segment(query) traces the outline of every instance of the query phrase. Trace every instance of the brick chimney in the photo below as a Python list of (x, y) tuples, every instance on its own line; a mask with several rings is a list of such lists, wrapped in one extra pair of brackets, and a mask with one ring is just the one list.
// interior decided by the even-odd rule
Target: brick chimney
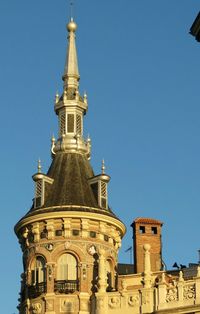
[(163, 223), (157, 220), (150, 218), (143, 218), (141, 217), (134, 220), (131, 226), (133, 227), (133, 231), (134, 263), (134, 269), (136, 273), (144, 272), (144, 250), (143, 248), (144, 244), (149, 244), (151, 247), (151, 254), (150, 258), (151, 262), (151, 269), (154, 273), (154, 271), (160, 271), (162, 268), (162, 250), (161, 231)]

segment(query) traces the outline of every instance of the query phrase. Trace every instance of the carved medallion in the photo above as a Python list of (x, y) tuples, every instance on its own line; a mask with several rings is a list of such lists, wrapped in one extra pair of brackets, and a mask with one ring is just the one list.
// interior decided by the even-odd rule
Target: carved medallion
[(42, 312), (42, 307), (41, 303), (34, 303), (32, 306), (32, 313), (35, 314), (41, 314)]
[(96, 252), (97, 254), (97, 250), (95, 245), (89, 245), (87, 249), (88, 253), (93, 256)]
[(71, 245), (70, 241), (66, 241), (64, 245), (65, 245), (65, 249), (69, 249), (69, 248)]
[(47, 243), (49, 244), (45, 244), (44, 246), (47, 250), (51, 252), (52, 250), (53, 252), (54, 245), (51, 243)]

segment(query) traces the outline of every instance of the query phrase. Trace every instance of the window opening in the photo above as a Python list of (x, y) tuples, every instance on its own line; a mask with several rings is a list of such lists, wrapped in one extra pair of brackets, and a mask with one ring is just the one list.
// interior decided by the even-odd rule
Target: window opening
[(74, 131), (74, 114), (68, 114), (67, 117), (67, 132), (69, 133), (73, 133)]
[(61, 135), (66, 134), (66, 129), (65, 124), (66, 126), (66, 121), (65, 112), (64, 112), (60, 114), (60, 136), (63, 136)]
[(145, 226), (140, 226), (139, 229), (140, 234), (144, 234), (145, 232)]
[(76, 133), (80, 135), (82, 134), (82, 126), (81, 115), (77, 114), (76, 117)]
[(157, 235), (157, 227), (151, 227), (151, 233), (155, 235), (156, 233)]

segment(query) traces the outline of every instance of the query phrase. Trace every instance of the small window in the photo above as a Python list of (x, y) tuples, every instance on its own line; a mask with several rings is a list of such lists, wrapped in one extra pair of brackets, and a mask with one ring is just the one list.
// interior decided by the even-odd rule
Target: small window
[(47, 238), (47, 230), (46, 229), (42, 231), (40, 235), (41, 239)]
[(90, 231), (90, 237), (92, 238), (96, 238), (96, 232), (92, 231)]
[(75, 230), (72, 230), (73, 237), (74, 236), (78, 236), (79, 234), (79, 230), (74, 229)]
[(55, 232), (56, 236), (62, 236), (62, 230), (56, 230)]
[(140, 234), (144, 234), (145, 232), (145, 226), (140, 226), (139, 228), (139, 232)]
[(104, 239), (107, 243), (109, 239), (110, 238), (106, 235), (104, 235)]
[(155, 235), (156, 233), (157, 235), (157, 227), (151, 227), (151, 233)]

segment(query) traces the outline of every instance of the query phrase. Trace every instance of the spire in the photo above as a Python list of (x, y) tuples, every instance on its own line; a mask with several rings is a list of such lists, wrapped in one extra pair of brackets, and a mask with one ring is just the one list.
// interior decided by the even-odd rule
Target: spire
[(66, 61), (63, 78), (64, 83), (64, 87), (65, 89), (69, 87), (73, 88), (78, 89), (78, 83), (80, 78), (79, 74), (78, 65), (77, 55), (75, 37), (75, 32), (77, 28), (77, 24), (74, 22), (72, 16), (71, 19), (67, 26), (68, 34), (69, 32), (68, 39), (68, 48)]

